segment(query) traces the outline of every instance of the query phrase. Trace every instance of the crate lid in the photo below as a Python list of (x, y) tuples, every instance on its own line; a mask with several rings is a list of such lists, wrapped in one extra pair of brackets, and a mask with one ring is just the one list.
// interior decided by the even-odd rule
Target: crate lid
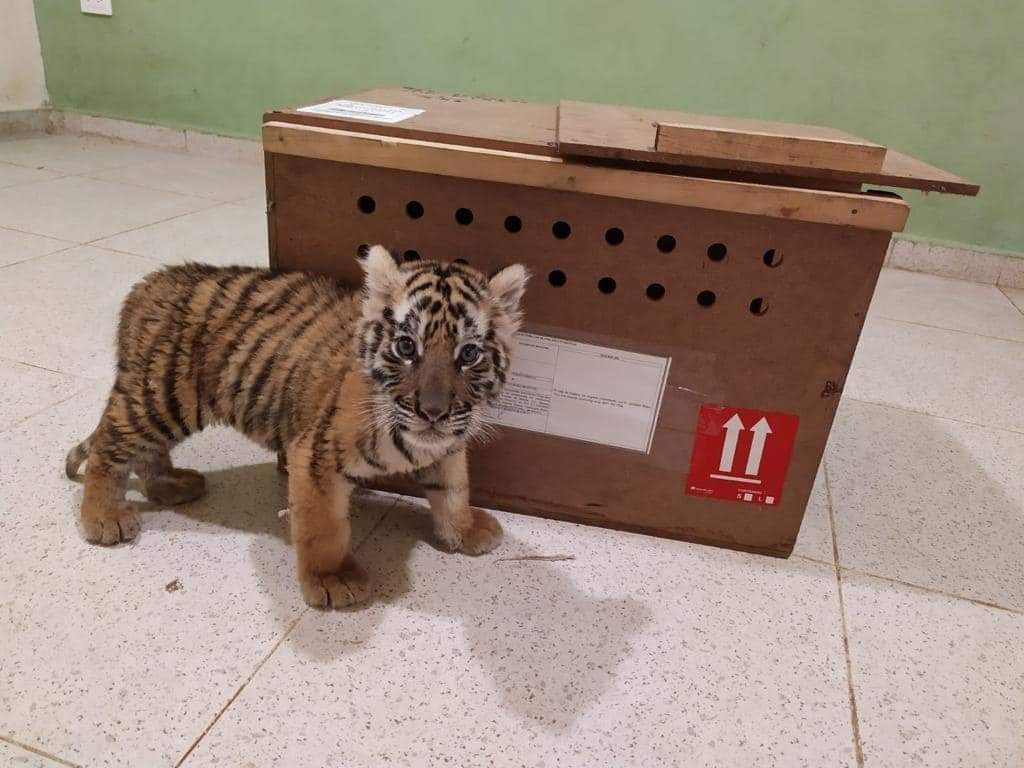
[[(266, 114), (265, 120), (347, 130), (419, 140), (549, 156), (562, 156), (698, 177), (853, 192), (869, 184), (975, 196), (980, 187), (953, 174), (893, 150), (832, 129), (665, 111), (563, 101), (557, 105), (431, 91), (406, 87), (381, 87)], [(687, 154), (699, 140), (703, 155)]]

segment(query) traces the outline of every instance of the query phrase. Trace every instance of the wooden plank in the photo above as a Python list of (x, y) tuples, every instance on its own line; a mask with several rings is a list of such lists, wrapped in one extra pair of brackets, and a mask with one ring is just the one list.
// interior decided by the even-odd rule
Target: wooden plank
[(886, 152), (881, 168), (874, 172), (857, 172), (820, 168), (794, 168), (763, 163), (734, 161), (730, 164), (713, 158), (699, 158), (657, 151), (657, 123), (661, 120), (668, 122), (674, 117), (678, 119), (682, 113), (659, 110), (601, 105), (562, 101), (559, 106), (557, 140), (560, 155), (591, 157), (622, 161), (643, 162), (682, 166), (681, 170), (697, 167), (740, 171), (749, 174), (765, 174), (766, 183), (773, 183), (772, 176), (787, 175), (808, 178), (828, 179), (847, 184), (872, 184), (973, 196), (979, 192), (979, 186), (960, 177), (891, 149)]
[(787, 129), (786, 133), (779, 127), (765, 122), (758, 131), (731, 127), (659, 121), (656, 125), (655, 147), (657, 151), (699, 158), (714, 158), (725, 161), (758, 162), (794, 168), (814, 168), (840, 170), (855, 172), (875, 172), (881, 169), (886, 152), (886, 147), (858, 140), (829, 136), (830, 130), (812, 126)]
[[(553, 156), (563, 153), (622, 160), (664, 162), (664, 172), (696, 173), (697, 166), (687, 165), (684, 158), (666, 153), (667, 159), (654, 151), (655, 134), (652, 121), (647, 122), (646, 134), (651, 140), (639, 145), (640, 152), (606, 150), (572, 152), (570, 142), (559, 148), (557, 108), (551, 104), (539, 104), (397, 87), (383, 87), (346, 94), (344, 98), (426, 110), (423, 114), (397, 124), (383, 124), (360, 120), (321, 116), (300, 112), (293, 108), (267, 113), (265, 122), (278, 121), (407, 138)], [(864, 183), (973, 195), (979, 190), (977, 186), (954, 175), (890, 150), (880, 173), (865, 174), (809, 169), (794, 174), (792, 169), (752, 164), (739, 170), (742, 180), (759, 183), (799, 186), (804, 185), (851, 191)], [(715, 168), (707, 161), (701, 166), (725, 178), (737, 178), (737, 173)], [(616, 108), (622, 114), (640, 113), (652, 111)], [(626, 137), (636, 132), (626, 124)], [(806, 181), (815, 178), (823, 180), (816, 183)], [(669, 168), (680, 165), (676, 172)]]
[(263, 126), (263, 146), (268, 152), (446, 176), (672, 204), (778, 218), (900, 232), (910, 211), (901, 200), (860, 195), (689, 177), (596, 166), (555, 157), (430, 142), (270, 121)]
[(752, 170), (759, 169), (802, 173), (805, 169), (835, 170), (862, 173), (880, 171), (887, 148), (831, 128), (658, 110), (561, 101), (558, 115), (558, 142), (561, 151), (572, 154), (674, 163), (685, 165)]
[[(880, 172), (876, 174), (865, 174), (858, 177), (863, 183), (914, 189), (969, 196), (976, 196), (980, 190), (979, 185), (949, 172), (912, 157), (890, 149), (887, 153), (885, 162)], [(841, 178), (838, 174), (833, 178)]]
[[(510, 100), (430, 91), (407, 87), (368, 89), (344, 96), (345, 99), (425, 110), (421, 114), (394, 124), (301, 112), (296, 108), (276, 111), (265, 115), (264, 121), (300, 122), (309, 125), (446, 143), (464, 143), (471, 146), (552, 155), (556, 155), (556, 106), (551, 104), (528, 103)], [(313, 103), (330, 101), (326, 98)]]

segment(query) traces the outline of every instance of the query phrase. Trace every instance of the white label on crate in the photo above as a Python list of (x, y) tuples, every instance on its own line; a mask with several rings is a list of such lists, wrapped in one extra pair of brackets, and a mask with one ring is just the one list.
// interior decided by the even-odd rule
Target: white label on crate
[(299, 108), (298, 111), (303, 112), (391, 124), (400, 122), (423, 113), (426, 110), (339, 99)]
[(528, 333), (518, 333), (515, 340), (509, 376), (497, 406), (489, 411), (490, 420), (501, 425), (645, 452), (649, 451), (671, 359), (625, 351)]

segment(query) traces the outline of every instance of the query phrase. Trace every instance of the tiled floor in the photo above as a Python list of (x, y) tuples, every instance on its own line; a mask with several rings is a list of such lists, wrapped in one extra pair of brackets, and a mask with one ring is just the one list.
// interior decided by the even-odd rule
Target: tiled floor
[[(93, 427), (107, 389), (115, 311), (129, 284), (158, 264), (188, 260), (266, 263), (261, 167), (68, 136), (0, 140), (0, 764), (33, 766), (428, 766), (1021, 766), (1024, 758), (1024, 293), (893, 270), (882, 277), (795, 555), (786, 561), (503, 514), (508, 540), (496, 556), (473, 559), (442, 554), (431, 545), (424, 514), (410, 502), (366, 495), (355, 518), (361, 557), (376, 579), (376, 601), (361, 610), (328, 614), (307, 610), (293, 581), (291, 556), (277, 512), (285, 503), (270, 457), (230, 432), (206, 433), (179, 449), (180, 461), (209, 471), (209, 496), (179, 511), (147, 511), (138, 543), (105, 550), (83, 544), (74, 521), (81, 488), (61, 476), (63, 452)], [(522, 555), (568, 555), (562, 560), (508, 560)]]

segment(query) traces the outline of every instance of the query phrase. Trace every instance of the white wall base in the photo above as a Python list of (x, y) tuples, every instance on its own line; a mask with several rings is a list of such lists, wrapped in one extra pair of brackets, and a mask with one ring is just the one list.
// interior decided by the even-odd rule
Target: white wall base
[(54, 132), (82, 135), (93, 135), (170, 150), (187, 152), (192, 154), (230, 160), (263, 163), (262, 144), (257, 140), (233, 138), (186, 129), (181, 129), (72, 112), (63, 112), (54, 123)]
[(1024, 288), (1024, 253), (1020, 256), (914, 240), (898, 234), (893, 239), (886, 260), (886, 265), (893, 268), (926, 273), (974, 282), (1014, 288)]

